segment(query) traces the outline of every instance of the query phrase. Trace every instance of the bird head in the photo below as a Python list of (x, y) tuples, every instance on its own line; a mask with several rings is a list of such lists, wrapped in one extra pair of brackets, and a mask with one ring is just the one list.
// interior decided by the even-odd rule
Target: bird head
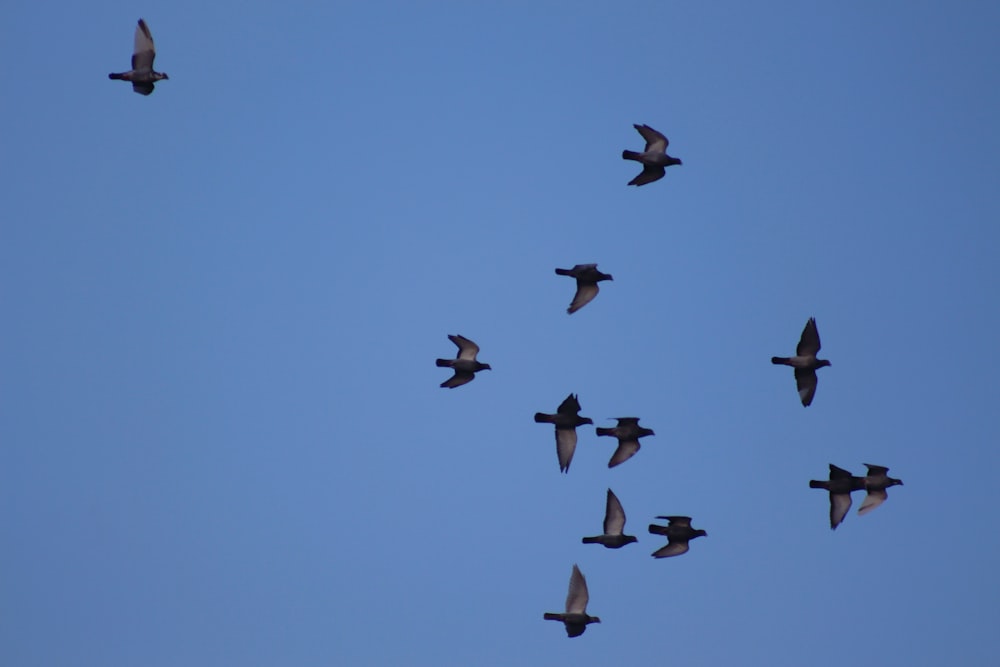
[(817, 360), (816, 367), (817, 368), (819, 368), (827, 366), (832, 366), (832, 363), (828, 360)]
[(491, 366), (489, 364), (481, 363), (480, 366), (479, 370), (492, 370)]

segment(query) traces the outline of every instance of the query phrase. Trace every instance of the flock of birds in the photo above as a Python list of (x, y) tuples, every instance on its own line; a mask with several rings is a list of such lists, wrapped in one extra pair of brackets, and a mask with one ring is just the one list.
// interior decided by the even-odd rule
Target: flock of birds
[[(889, 477), (887, 467), (867, 464), (868, 474), (861, 478), (830, 463), (829, 480), (811, 480), (808, 487), (825, 489), (829, 492), (831, 529), (835, 529), (844, 519), (852, 504), (851, 492), (864, 490), (867, 494), (858, 513), (863, 516), (886, 500), (888, 487), (904, 484), (901, 480)], [(817, 388), (817, 369), (831, 365), (830, 361), (817, 358), (821, 345), (815, 318), (810, 318), (804, 327), (794, 357), (772, 357), (771, 364), (792, 366), (801, 403), (805, 408), (812, 404)], [(558, 463), (561, 472), (568, 472), (577, 444), (577, 427), (594, 424), (592, 419), (580, 416), (581, 407), (577, 395), (571, 393), (559, 406), (554, 414), (535, 413), (534, 422), (554, 425)], [(154, 71), (155, 47), (148, 25), (140, 17), (135, 33), (130, 71), (109, 74), (109, 79), (131, 81), (134, 92), (150, 96), (156, 82), (169, 79), (168, 74)], [(634, 124), (635, 128), (646, 142), (643, 152), (624, 150), (621, 158), (641, 163), (644, 169), (627, 184), (641, 186), (663, 179), (666, 167), (683, 164), (681, 160), (665, 153), (669, 143), (666, 136), (647, 125)], [(582, 635), (588, 624), (601, 622), (599, 618), (586, 613), (589, 596), (586, 579), (574, 563), (564, 613), (544, 613), (544, 619), (563, 622), (569, 638)], [(489, 364), (478, 361), (479, 345), (462, 335), (448, 335), (459, 350), (456, 359), (437, 359), (435, 365), (452, 369), (453, 375), (439, 386), (446, 388), (455, 388), (471, 382), (479, 371), (492, 370)], [(649, 524), (648, 533), (667, 537), (667, 544), (652, 553), (654, 559), (678, 556), (688, 552), (690, 540), (708, 535), (705, 530), (692, 528), (690, 516), (664, 515), (656, 518), (668, 521), (666, 526)], [(596, 427), (596, 435), (616, 438), (619, 444), (607, 464), (610, 469), (632, 458), (640, 449), (640, 438), (655, 435), (654, 430), (639, 426), (639, 417), (618, 417), (616, 427)], [(599, 544), (615, 550), (637, 541), (637, 537), (623, 534), (626, 518), (621, 502), (609, 487), (602, 535), (581, 538), (583, 544)], [(570, 269), (555, 269), (556, 275), (572, 277), (576, 282), (576, 292), (567, 312), (573, 314), (593, 300), (599, 293), (598, 282), (614, 280), (612, 276), (597, 270), (597, 264), (579, 264)]]

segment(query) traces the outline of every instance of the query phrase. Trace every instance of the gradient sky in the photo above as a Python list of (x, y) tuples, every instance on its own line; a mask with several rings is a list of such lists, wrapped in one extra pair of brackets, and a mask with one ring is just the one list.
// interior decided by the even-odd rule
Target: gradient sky
[[(0, 10), (3, 101), (0, 105), (0, 308), (0, 664), (13, 666), (338, 665), (843, 665), (845, 660), (887, 665), (994, 665), (1000, 646), (997, 389), (1000, 268), (999, 137), (1000, 5), (987, 2), (870, 2), (420, 3), (10, 2)], [(614, 442), (584, 427), (569, 475), (559, 474), (551, 427), (532, 423), (534, 411), (552, 412), (570, 391), (599, 426), (631, 414), (656, 431), (632, 460), (609, 471)], [(867, 461), (906, 481), (873, 513), (829, 527), (827, 494), (807, 487), (834, 463), (860, 475)], [(816, 316), (827, 359), (813, 406), (801, 408), (790, 369), (770, 366), (769, 356), (791, 354), (807, 317)], [(135, 22), (145, 17), (158, 46), (157, 69), (171, 76), (147, 99), (106, 75), (127, 68)], [(632, 122), (663, 130), (683, 164), (649, 187), (625, 187), (640, 168), (619, 154), (643, 146)], [(561, 611), (573, 563), (586, 574), (597, 624), (573, 641), (542, 612)], [(681, 557), (657, 562), (648, 555), (664, 542), (645, 528), (658, 514), (688, 514), (709, 533)], [(454, 352), (448, 333), (475, 339), (493, 369), (454, 391), (437, 387), (449, 374), (433, 362)], [(616, 551), (579, 543), (600, 530), (608, 486), (620, 497), (638, 543)], [(552, 272), (585, 261), (615, 275), (592, 304), (568, 317), (573, 282)]]

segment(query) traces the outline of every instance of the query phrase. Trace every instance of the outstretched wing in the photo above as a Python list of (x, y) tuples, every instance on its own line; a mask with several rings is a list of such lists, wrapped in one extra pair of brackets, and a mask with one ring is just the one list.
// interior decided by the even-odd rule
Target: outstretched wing
[(459, 349), (458, 359), (475, 360), (480, 349), (477, 344), (461, 335), (449, 335), (448, 337)]
[[(152, 71), (155, 54), (155, 46), (149, 29), (144, 20), (140, 18), (135, 32), (134, 45), (134, 49), (132, 59), (132, 69), (136, 71)], [(152, 92), (152, 86), (149, 91)]]
[(589, 600), (589, 594), (585, 578), (580, 571), (577, 565), (574, 564), (569, 585), (568, 595), (566, 601), (566, 613), (574, 613), (585, 614), (587, 605)]
[(606, 513), (603, 525), (604, 535), (619, 535), (623, 534), (624, 527), (626, 520), (625, 514), (622, 506), (619, 500), (612, 490), (608, 489), (607, 494)]
[(663, 134), (644, 124), (642, 125), (634, 124), (635, 129), (637, 130), (646, 142), (645, 152), (665, 152), (669, 144), (668, 140)]
[(819, 352), (821, 345), (815, 318), (810, 318), (805, 326), (800, 338), (796, 352), (797, 356), (814, 356)]

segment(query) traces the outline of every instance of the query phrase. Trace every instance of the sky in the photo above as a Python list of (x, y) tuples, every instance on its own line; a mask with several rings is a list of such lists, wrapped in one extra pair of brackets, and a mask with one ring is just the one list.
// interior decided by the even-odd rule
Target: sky
[[(993, 665), (1000, 647), (1000, 534), (994, 480), (1000, 465), (995, 384), (1000, 276), (998, 216), (1000, 6), (986, 2), (509, 2), (96, 2), (8, 3), (0, 10), (3, 101), (0, 105), (0, 309), (0, 663), (13, 666), (332, 665), (839, 665), (857, 655), (884, 665)], [(559, 472), (551, 426), (533, 423), (534, 411), (551, 412), (572, 391), (598, 427), (631, 415), (656, 432), (632, 460), (608, 470), (614, 442), (583, 426), (569, 474)], [(826, 478), (830, 462), (860, 474), (873, 462), (905, 481), (871, 514), (850, 513), (836, 532), (829, 529), (827, 496), (807, 482)], [(815, 316), (827, 359), (812, 407), (800, 406), (790, 368), (771, 366), (769, 357), (791, 355), (807, 318)], [(640, 169), (619, 154), (643, 147), (632, 123), (646, 123), (666, 134), (681, 165), (642, 189), (625, 185)], [(146, 19), (157, 45), (156, 68), (171, 75), (146, 98), (106, 74), (127, 69), (138, 17)], [(590, 613), (603, 619), (575, 640), (541, 614), (562, 611), (574, 562), (590, 583)], [(455, 352), (447, 334), (469, 336), (493, 369), (454, 391), (438, 387), (450, 374), (433, 363)], [(689, 515), (707, 533), (680, 558), (652, 559), (663, 539), (645, 528), (661, 514)], [(620, 497), (637, 543), (612, 551), (579, 540), (600, 533), (608, 487)], [(552, 270), (590, 261), (614, 276), (590, 305), (567, 316), (575, 285)]]

